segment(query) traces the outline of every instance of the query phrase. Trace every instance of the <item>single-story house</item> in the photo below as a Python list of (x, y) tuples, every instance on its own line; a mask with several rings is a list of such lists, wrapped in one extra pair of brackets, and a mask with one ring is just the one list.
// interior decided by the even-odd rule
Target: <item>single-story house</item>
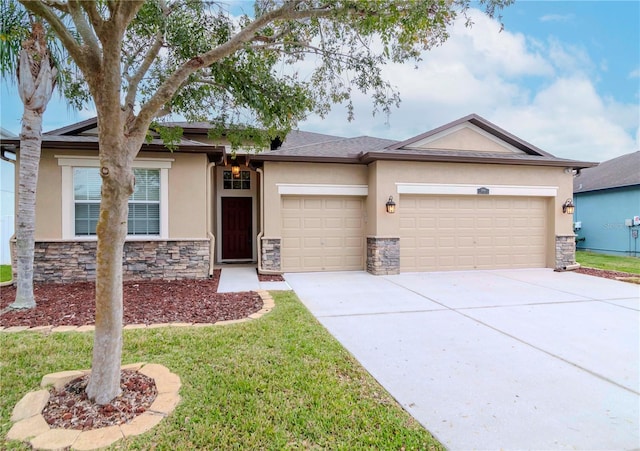
[[(349, 138), (299, 131), (291, 132), (284, 140), (261, 152), (230, 152), (228, 142), (207, 138), (208, 123), (175, 123), (185, 130), (177, 151), (169, 152), (158, 139), (143, 145), (135, 164), (137, 189), (130, 199), (129, 236), (125, 245), (124, 272), (126, 278), (206, 278), (217, 264), (253, 261), (261, 272), (365, 270), (373, 274), (395, 274), (400, 272), (540, 267), (563, 268), (575, 262), (575, 247), (572, 215), (563, 213), (564, 200), (572, 198), (574, 171), (594, 164), (558, 158), (520, 139), (479, 116), (473, 114), (401, 142), (364, 136)], [(46, 133), (43, 138), (37, 198), (35, 281), (68, 281), (95, 277), (95, 233), (100, 195), (96, 118)], [(1, 144), (19, 147), (19, 141), (2, 139)]]
[(601, 163), (596, 167), (585, 169), (574, 180), (574, 196), (575, 208), (574, 217), (576, 232), (578, 236), (577, 248), (605, 253), (640, 256), (640, 241), (638, 237), (640, 230), (640, 150)]

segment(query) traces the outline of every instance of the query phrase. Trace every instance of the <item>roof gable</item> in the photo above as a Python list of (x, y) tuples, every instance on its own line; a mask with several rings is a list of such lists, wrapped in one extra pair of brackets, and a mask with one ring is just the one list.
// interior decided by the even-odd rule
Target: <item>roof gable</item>
[(89, 119), (56, 129), (43, 133), (43, 135), (55, 135), (72, 136), (81, 134), (89, 130), (96, 129), (97, 131), (97, 116)]
[(472, 114), (422, 134), (387, 147), (388, 151), (417, 150), (454, 150), (458, 152), (482, 152), (520, 154), (552, 157), (548, 153), (506, 131), (476, 114)]
[(472, 151), (500, 153), (509, 153), (524, 154), (525, 152), (489, 133), (469, 122), (464, 122), (405, 146), (400, 149), (433, 150)]

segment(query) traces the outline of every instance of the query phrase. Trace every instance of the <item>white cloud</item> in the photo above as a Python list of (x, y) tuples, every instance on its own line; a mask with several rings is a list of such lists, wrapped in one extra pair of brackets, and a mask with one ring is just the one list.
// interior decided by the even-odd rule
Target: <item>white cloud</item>
[(640, 67), (637, 68), (633, 70), (628, 74), (628, 78), (640, 78)]
[(597, 93), (593, 85), (587, 78), (558, 78), (554, 83), (539, 92), (530, 104), (520, 108), (497, 109), (494, 117), (497, 123), (518, 136), (557, 156), (592, 161), (602, 161), (633, 151), (636, 145), (632, 137), (626, 130), (626, 126), (632, 125), (633, 112), (631, 106), (626, 106), (603, 100)]
[(560, 15), (562, 14), (548, 14), (543, 16), (542, 16), (538, 19), (542, 22), (566, 22), (570, 21), (574, 18), (573, 14)]
[(450, 38), (443, 46), (425, 54), (416, 71), (412, 65), (392, 65), (385, 69), (385, 75), (400, 91), (403, 100), (400, 109), (393, 112), (387, 125), (384, 117), (370, 119), (371, 102), (363, 95), (355, 95), (356, 121), (347, 124), (344, 108), (336, 107), (324, 121), (314, 117), (299, 126), (303, 129), (346, 136), (367, 135), (403, 140), (469, 114), (477, 113), (523, 139), (559, 157), (593, 161), (601, 161), (637, 150), (639, 140), (636, 135), (640, 117), (638, 104), (623, 104), (597, 94), (598, 68), (585, 49), (551, 38), (546, 41), (533, 40), (522, 34), (500, 30), (499, 23), (479, 13), (472, 12), (474, 25), (470, 30), (459, 23), (451, 29)]

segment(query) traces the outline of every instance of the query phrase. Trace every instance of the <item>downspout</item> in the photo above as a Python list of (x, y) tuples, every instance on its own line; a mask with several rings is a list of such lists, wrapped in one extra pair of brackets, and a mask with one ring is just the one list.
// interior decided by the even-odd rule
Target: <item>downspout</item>
[(207, 164), (207, 178), (206, 187), (207, 191), (206, 200), (206, 223), (207, 233), (209, 240), (209, 256), (210, 260), (209, 273), (209, 278), (213, 277), (215, 257), (215, 237), (212, 231), (212, 220), (211, 216), (212, 210), (212, 192), (211, 188), (212, 180), (212, 169), (216, 164), (212, 162)]
[(275, 274), (279, 275), (283, 273), (281, 271), (265, 270), (262, 267), (262, 245), (261, 241), (264, 234), (264, 185), (263, 168), (257, 168), (256, 171), (260, 177), (260, 201), (259, 205), (260, 213), (260, 232), (257, 236), (257, 250), (258, 256), (257, 260), (258, 272), (260, 274)]
[(260, 223), (260, 231), (258, 235), (256, 240), (257, 252), (257, 261), (258, 273), (261, 274), (263, 273), (262, 264), (262, 256), (261, 252), (262, 248), (261, 240), (264, 234), (264, 187), (263, 172), (262, 168), (257, 168), (256, 171), (259, 175), (260, 179), (260, 193), (259, 191), (260, 199), (259, 205)]

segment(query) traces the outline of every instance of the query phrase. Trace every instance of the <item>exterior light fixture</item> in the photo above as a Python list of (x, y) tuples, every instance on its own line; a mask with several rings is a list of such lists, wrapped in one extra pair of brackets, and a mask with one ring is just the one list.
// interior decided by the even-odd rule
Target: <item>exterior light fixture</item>
[(575, 207), (573, 203), (571, 198), (569, 198), (563, 203), (562, 208), (563, 213), (569, 214), (573, 214), (575, 210)]
[(385, 205), (387, 213), (391, 213), (391, 214), (395, 213), (396, 205), (397, 204), (393, 201), (393, 197), (391, 196), (389, 196), (389, 198)]
[(234, 179), (235, 177), (236, 179), (240, 177), (240, 168), (239, 164), (237, 160), (234, 160), (231, 167), (231, 171)]

